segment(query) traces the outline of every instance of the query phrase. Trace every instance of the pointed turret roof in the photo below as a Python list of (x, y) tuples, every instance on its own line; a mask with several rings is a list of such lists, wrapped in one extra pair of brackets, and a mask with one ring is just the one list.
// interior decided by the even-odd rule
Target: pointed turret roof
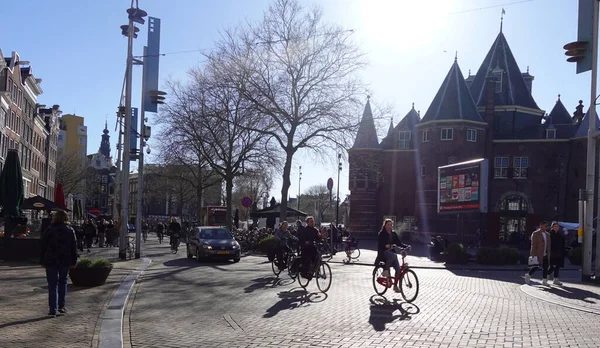
[(503, 70), (502, 77), (502, 93), (495, 93), (495, 105), (517, 105), (530, 108), (539, 109), (531, 94), (528, 89), (521, 72), (506, 40), (504, 34), (500, 32), (493, 44), (469, 87), (476, 105), (481, 106), (485, 106), (485, 100), (484, 96), (486, 80), (491, 74), (493, 69), (497, 67)]
[[(586, 137), (588, 136), (589, 124), (589, 108), (588, 110), (584, 116), (575, 133), (574, 138)], [(600, 125), (600, 119), (598, 118), (598, 114), (596, 114), (596, 131)]]
[(467, 120), (471, 121), (484, 122), (479, 113), (471, 95), (456, 59), (455, 60), (436, 95), (421, 121), (422, 122), (445, 120)]
[[(415, 130), (416, 125), (420, 122), (420, 117), (419, 113), (415, 110), (413, 102), (412, 108), (404, 117), (394, 128), (389, 130), (387, 136), (383, 139), (381, 143), (381, 147), (385, 149), (394, 149), (394, 134), (400, 131), (411, 131)], [(413, 137), (415, 136), (413, 133)]]
[(565, 107), (560, 99), (560, 94), (555, 105), (551, 111), (548, 116), (548, 123), (555, 125), (572, 125), (573, 121), (570, 114)]
[(356, 149), (360, 148), (369, 149), (374, 149), (379, 147), (379, 143), (376, 129), (369, 100), (367, 100), (357, 134), (354, 144), (352, 148)]
[(393, 116), (390, 122), (390, 125), (388, 129), (388, 131), (386, 137), (391, 135), (392, 134), (394, 129), (393, 122)]

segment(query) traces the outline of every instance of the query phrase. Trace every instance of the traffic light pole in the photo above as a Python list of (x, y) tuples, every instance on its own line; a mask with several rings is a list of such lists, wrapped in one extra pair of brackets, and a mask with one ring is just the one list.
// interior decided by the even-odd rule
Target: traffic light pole
[(120, 230), (119, 253), (120, 260), (126, 260), (128, 230), (129, 206), (129, 181), (130, 159), (131, 114), (132, 110), (131, 104), (132, 82), (133, 51), (134, 23), (132, 16), (130, 16), (128, 30), (128, 48), (126, 70), (126, 80), (125, 103), (126, 112), (124, 116), (124, 131), (122, 171), (120, 176), (121, 184), (121, 190), (120, 194), (121, 202)]
[[(592, 57), (590, 105), (589, 112), (589, 122), (587, 152), (586, 185), (585, 218), (583, 250), (582, 280), (591, 280), (592, 274), (592, 252), (594, 209), (595, 175), (596, 151), (596, 110), (595, 106), (597, 91), (597, 72), (598, 50), (598, 1), (593, 1), (593, 29), (592, 40), (589, 44), (591, 49)], [(598, 270), (599, 266), (597, 261), (596, 270)], [(600, 204), (600, 196), (598, 201)]]

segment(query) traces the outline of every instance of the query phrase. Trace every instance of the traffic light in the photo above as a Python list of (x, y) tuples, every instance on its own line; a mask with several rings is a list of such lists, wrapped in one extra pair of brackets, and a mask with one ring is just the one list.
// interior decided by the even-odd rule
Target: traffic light
[(152, 103), (157, 104), (164, 104), (164, 103), (166, 92), (157, 90), (151, 90), (149, 92), (151, 100)]
[(566, 50), (565, 55), (568, 56), (567, 61), (577, 63), (576, 71), (578, 74), (592, 69), (592, 54), (593, 50), (597, 49), (596, 45), (593, 41), (594, 19), (594, 3), (599, 0), (579, 0), (578, 17), (578, 32), (577, 41), (566, 44), (563, 48)]
[(117, 114), (117, 117), (124, 117), (126, 112), (126, 110), (125, 106), (119, 106), (118, 110), (116, 114)]

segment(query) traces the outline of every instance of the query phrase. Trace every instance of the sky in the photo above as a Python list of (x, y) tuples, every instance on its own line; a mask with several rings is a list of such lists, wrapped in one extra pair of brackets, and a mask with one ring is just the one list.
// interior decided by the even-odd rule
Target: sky
[[(393, 110), (378, 127), (380, 138), (386, 134), (391, 118), (396, 125), (411, 108), (412, 102), (423, 116), (456, 57), (463, 74), (467, 75), (470, 69), (475, 74), (499, 32), (501, 13), (504, 7), (503, 32), (522, 72), (528, 68), (534, 77), (533, 96), (540, 108), (550, 112), (559, 94), (567, 109), (572, 112), (581, 98), (587, 108), (590, 103), (590, 73), (576, 74), (574, 64), (566, 62), (562, 45), (577, 39), (577, 1), (553, 0), (314, 0), (302, 0), (307, 7), (317, 5), (322, 7), (327, 21), (354, 30), (355, 39), (370, 64), (362, 73), (362, 77), (369, 87), (365, 92), (365, 102), (369, 94), (374, 105), (391, 105)], [(116, 157), (115, 113), (120, 99), (125, 67), (127, 39), (121, 35), (120, 25), (127, 24), (126, 9), (131, 5), (131, 0), (21, 0), (2, 3), (4, 29), (0, 38), (0, 48), (6, 57), (16, 50), (23, 60), (30, 61), (35, 77), (43, 79), (39, 103), (48, 105), (59, 104), (63, 112), (84, 116), (88, 131), (88, 153), (95, 153), (99, 147), (104, 123), (108, 121), (111, 138), (112, 154)], [(258, 21), (269, 4), (269, 0), (139, 0), (139, 7), (161, 20), (161, 52), (167, 54), (160, 58), (160, 85), (164, 86), (168, 80), (186, 80), (186, 71), (202, 63), (202, 52), (208, 53), (222, 30), (244, 21)], [(329, 159), (316, 158), (312, 153), (299, 153), (295, 155), (291, 178), (290, 197), (296, 197), (298, 190), (298, 167), (302, 166), (301, 192), (314, 185), (324, 185), (331, 176), (337, 182), (337, 156), (332, 153)], [(134, 69), (133, 106), (140, 106), (141, 67)], [(344, 155), (339, 192), (342, 199), (348, 192), (348, 168)], [(134, 43), (134, 55), (141, 55), (148, 27), (144, 25)], [(280, 174), (275, 174), (275, 185), (269, 194), (279, 200), (281, 187)], [(150, 124), (154, 124), (158, 114), (147, 114)], [(155, 136), (149, 142), (151, 149), (161, 140)]]

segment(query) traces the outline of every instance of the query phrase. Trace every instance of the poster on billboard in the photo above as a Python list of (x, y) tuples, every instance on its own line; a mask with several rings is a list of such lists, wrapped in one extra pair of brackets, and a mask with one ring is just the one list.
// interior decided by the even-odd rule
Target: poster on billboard
[(438, 167), (438, 213), (455, 213), (479, 211), (477, 212), (487, 213), (488, 207), (487, 197), (488, 189), (488, 172), (489, 168), (487, 159), (477, 159)]

